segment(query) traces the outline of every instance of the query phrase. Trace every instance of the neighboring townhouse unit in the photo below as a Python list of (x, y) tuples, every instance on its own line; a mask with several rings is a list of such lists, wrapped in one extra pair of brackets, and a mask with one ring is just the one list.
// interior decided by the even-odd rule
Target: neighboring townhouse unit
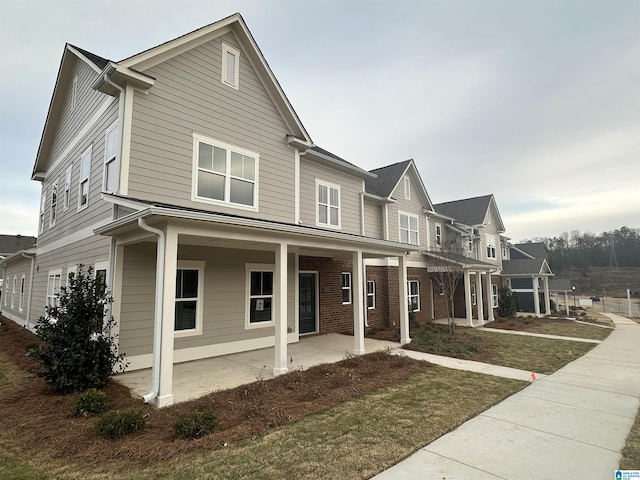
[(31, 272), (31, 259), (35, 249), (37, 238), (32, 236), (12, 235), (0, 235), (0, 311), (8, 318), (20, 321), (23, 312), (27, 312)]

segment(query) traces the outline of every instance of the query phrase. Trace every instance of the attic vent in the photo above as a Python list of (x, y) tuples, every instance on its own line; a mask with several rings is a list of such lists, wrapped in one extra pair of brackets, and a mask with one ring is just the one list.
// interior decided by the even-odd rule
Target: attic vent
[(222, 43), (222, 74), (221, 79), (222, 83), (236, 89), (239, 89), (239, 62), (240, 52), (234, 48)]

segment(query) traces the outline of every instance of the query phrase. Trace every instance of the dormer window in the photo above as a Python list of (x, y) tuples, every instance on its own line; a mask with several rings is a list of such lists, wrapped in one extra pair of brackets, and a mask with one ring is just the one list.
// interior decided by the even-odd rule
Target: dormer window
[(237, 90), (239, 89), (239, 67), (240, 51), (222, 42), (222, 72), (221, 79), (222, 83)]

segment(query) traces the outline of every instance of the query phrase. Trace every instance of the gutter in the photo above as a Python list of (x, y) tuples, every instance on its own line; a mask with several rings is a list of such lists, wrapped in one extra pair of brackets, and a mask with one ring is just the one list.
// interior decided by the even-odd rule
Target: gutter
[(143, 217), (138, 217), (138, 225), (141, 229), (158, 236), (156, 267), (156, 287), (155, 298), (154, 321), (153, 355), (152, 364), (152, 382), (151, 391), (143, 396), (144, 403), (148, 403), (157, 397), (159, 393), (162, 345), (162, 330), (163, 308), (164, 284), (164, 261), (158, 260), (164, 258), (166, 237), (164, 231), (149, 226)]
[(28, 297), (27, 301), (26, 324), (26, 328), (30, 330), (30, 325), (31, 303), (33, 288), (33, 281), (35, 270), (35, 256), (30, 256), (21, 251), (22, 256), (31, 260), (31, 267), (29, 287)]

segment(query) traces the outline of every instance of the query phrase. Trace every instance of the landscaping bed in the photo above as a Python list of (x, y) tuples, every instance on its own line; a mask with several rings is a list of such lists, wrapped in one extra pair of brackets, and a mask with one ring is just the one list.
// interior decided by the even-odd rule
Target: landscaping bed
[[(593, 325), (587, 325), (566, 319), (532, 318), (526, 317), (518, 317), (514, 318), (497, 318), (496, 320), (485, 325), (484, 328), (491, 328), (507, 330), (513, 330), (545, 334), (599, 340), (603, 340), (611, 333), (611, 329), (606, 328), (602, 328), (601, 323), (592, 320)], [(586, 320), (580, 319), (581, 322)]]

